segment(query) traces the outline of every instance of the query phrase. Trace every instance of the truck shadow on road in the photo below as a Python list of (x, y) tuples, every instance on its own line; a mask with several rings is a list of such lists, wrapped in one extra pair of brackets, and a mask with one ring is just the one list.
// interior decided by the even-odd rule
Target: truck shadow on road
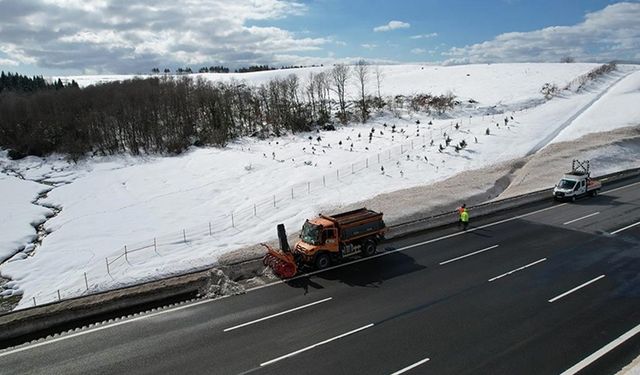
[(345, 262), (342, 267), (328, 270), (317, 274), (288, 281), (286, 284), (292, 287), (304, 289), (305, 293), (308, 293), (310, 287), (314, 289), (323, 289), (325, 285), (336, 281), (350, 286), (359, 287), (377, 288), (387, 280), (403, 275), (422, 270), (426, 268), (426, 266), (416, 263), (413, 258), (402, 252), (373, 257), (365, 260), (355, 259), (351, 262)]

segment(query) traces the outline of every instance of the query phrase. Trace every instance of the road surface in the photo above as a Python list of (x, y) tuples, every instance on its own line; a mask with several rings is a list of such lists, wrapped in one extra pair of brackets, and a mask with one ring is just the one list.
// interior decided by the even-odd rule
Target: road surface
[[(640, 325), (640, 178), (607, 186), (602, 195), (564, 204), (543, 202), (474, 221), (465, 233), (454, 226), (387, 242), (378, 256), (306, 277), (251, 290), (243, 295), (190, 304), (104, 325), (30, 345), (0, 352), (0, 372), (4, 374), (158, 374), (404, 374), (549, 374), (616, 371), (639, 352), (640, 339), (616, 340)], [(611, 351), (599, 350), (611, 343), (620, 345)]]

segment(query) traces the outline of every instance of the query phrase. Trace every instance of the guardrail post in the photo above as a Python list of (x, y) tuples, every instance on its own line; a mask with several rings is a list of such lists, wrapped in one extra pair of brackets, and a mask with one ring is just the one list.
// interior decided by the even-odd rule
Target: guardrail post
[(234, 217), (233, 212), (231, 212), (231, 215), (232, 227), (235, 228)]
[(89, 289), (88, 281), (87, 277), (87, 274), (88, 273), (84, 272), (84, 278), (87, 292)]
[(125, 244), (124, 249), (125, 260), (128, 262), (128, 254), (127, 247)]
[(61, 301), (61, 296), (59, 288), (57, 291), (58, 300)]
[(155, 237), (154, 238), (154, 252), (156, 252), (159, 256), (159, 253), (157, 251), (157, 241)]
[(34, 307), (37, 306), (36, 299), (34, 295), (33, 299)]
[[(211, 222), (208, 223), (209, 229), (209, 235), (212, 236), (212, 226)], [(154, 242), (155, 244), (155, 240), (154, 238)]]
[(253, 206), (254, 210), (253, 210), (254, 212), (254, 216), (257, 216), (257, 208), (255, 202)]
[(186, 235), (186, 231), (184, 228), (183, 231), (183, 237), (185, 244), (187, 241)]
[(108, 259), (108, 257), (105, 257), (106, 266), (108, 274), (110, 275), (110, 267)]

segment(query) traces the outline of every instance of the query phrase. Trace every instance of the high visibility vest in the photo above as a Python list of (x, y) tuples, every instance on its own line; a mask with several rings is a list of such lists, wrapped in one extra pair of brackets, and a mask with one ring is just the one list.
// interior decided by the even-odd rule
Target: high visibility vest
[(462, 222), (468, 222), (469, 220), (469, 215), (467, 211), (465, 210), (460, 214), (460, 218)]

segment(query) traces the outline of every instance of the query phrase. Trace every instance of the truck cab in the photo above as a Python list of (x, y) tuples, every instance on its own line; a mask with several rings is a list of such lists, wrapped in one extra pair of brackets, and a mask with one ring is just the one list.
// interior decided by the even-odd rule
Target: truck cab
[(382, 218), (382, 214), (366, 209), (361, 209), (331, 216), (320, 215), (316, 218), (305, 221), (300, 234), (300, 239), (293, 248), (293, 254), (301, 263), (310, 264), (315, 264), (316, 268), (325, 268), (332, 263), (348, 257), (360, 254), (364, 256), (369, 256), (375, 254), (377, 244), (382, 237), (386, 228)]
[(554, 189), (554, 197), (559, 200), (563, 199), (567, 199), (574, 200), (578, 197), (586, 193), (586, 177), (577, 176), (575, 175), (567, 174), (558, 182)]

